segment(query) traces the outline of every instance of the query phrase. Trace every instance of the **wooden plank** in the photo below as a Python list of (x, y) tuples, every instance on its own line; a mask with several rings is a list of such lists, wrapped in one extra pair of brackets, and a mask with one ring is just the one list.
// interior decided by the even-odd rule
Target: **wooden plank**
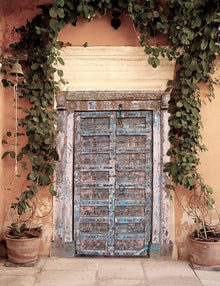
[[(117, 111), (118, 109), (119, 104), (121, 104), (121, 101), (92, 101), (87, 100), (83, 101), (77, 101), (73, 102), (69, 99), (67, 102), (67, 109), (71, 111), (77, 111), (84, 110), (82, 111), (94, 110), (92, 111), (101, 110), (105, 111), (108, 110), (113, 110)], [(152, 100), (140, 101), (132, 100), (134, 101), (128, 100), (126, 100), (123, 105), (123, 109), (128, 110), (157, 110), (160, 108), (160, 104), (159, 100)]]
[[(123, 90), (115, 92), (111, 91), (103, 91), (99, 90), (87, 91), (75, 91), (69, 90), (71, 91), (68, 91), (66, 96), (67, 100), (72, 101), (95, 101), (93, 102), (102, 101), (106, 102), (113, 101), (122, 101), (125, 105), (126, 101), (145, 101), (160, 100), (163, 92), (159, 91), (146, 90), (142, 91), (141, 90), (127, 91), (123, 91)], [(91, 116), (93, 116), (92, 113)]]
[(152, 204), (152, 194), (154, 191), (152, 183), (153, 183), (153, 160), (152, 156), (153, 152), (152, 148), (153, 136), (152, 131), (153, 121), (153, 117), (152, 112), (148, 111), (146, 113), (146, 129), (148, 134), (150, 135), (146, 136), (145, 165), (145, 178), (146, 182), (145, 191), (145, 247), (148, 247), (151, 239), (151, 233), (152, 223), (151, 225), (152, 217), (152, 209), (153, 211)]
[(160, 210), (161, 196), (161, 147), (160, 126), (160, 111), (154, 111), (153, 114), (153, 160), (154, 164), (153, 173), (153, 202), (152, 223), (152, 244), (155, 244), (160, 243), (160, 222), (161, 214)]
[[(162, 199), (161, 206), (162, 204), (161, 213), (161, 244), (169, 244), (170, 242), (170, 192), (165, 187), (166, 184), (169, 184), (169, 178), (167, 174), (163, 172), (162, 183), (162, 188), (161, 201)], [(168, 120), (169, 114), (167, 110), (167, 109), (161, 111), (162, 115), (162, 128), (163, 130), (162, 135), (163, 133), (162, 142), (162, 164), (164, 167), (164, 164), (170, 161), (169, 155), (168, 157), (166, 153), (170, 145), (168, 138), (168, 133), (169, 129)]]
[(116, 171), (115, 167), (116, 155), (115, 151), (116, 135), (116, 120), (115, 115), (112, 111), (110, 125), (111, 134), (110, 139), (110, 151), (111, 149), (110, 156), (110, 164), (111, 168), (110, 173), (110, 182), (112, 186), (110, 189), (109, 196), (109, 231), (108, 248), (108, 252), (111, 256), (112, 255), (114, 254), (115, 226), (115, 185)]
[(59, 156), (59, 160), (56, 165), (56, 190), (57, 194), (55, 198), (55, 209), (60, 211), (55, 211), (55, 240), (58, 241), (63, 240), (64, 238), (63, 219), (64, 221), (64, 208), (63, 204), (64, 198), (63, 187), (65, 179), (65, 176), (63, 176), (65, 167), (66, 147), (65, 141), (66, 135), (66, 121), (67, 111), (63, 111), (65, 112), (59, 112), (58, 114), (58, 118), (57, 127), (59, 131), (59, 133), (57, 137), (57, 149)]
[(72, 236), (73, 232), (73, 208), (72, 210), (73, 202), (73, 186), (72, 182), (73, 170), (73, 152), (74, 124), (74, 114), (69, 112), (67, 113), (66, 124), (66, 132), (69, 134), (66, 134), (66, 156), (64, 174), (65, 172), (65, 184), (63, 187), (63, 192), (65, 187), (65, 197), (64, 204), (63, 208), (65, 209), (64, 221), (65, 225), (65, 230), (64, 241), (67, 242), (72, 242), (73, 238)]
[[(79, 229), (80, 221), (80, 217), (82, 214), (82, 210), (83, 210), (86, 215), (87, 208), (83, 209), (81, 208), (80, 203), (80, 189), (81, 177), (81, 173), (79, 169), (74, 169), (74, 239), (76, 242), (76, 250), (77, 252), (79, 248), (80, 250), (80, 242), (79, 238), (80, 234), (80, 227)], [(77, 147), (80, 146), (81, 141), (80, 130), (80, 115), (79, 113), (75, 113), (75, 136), (74, 140), (75, 146), (74, 158), (75, 162), (80, 162), (80, 153)]]

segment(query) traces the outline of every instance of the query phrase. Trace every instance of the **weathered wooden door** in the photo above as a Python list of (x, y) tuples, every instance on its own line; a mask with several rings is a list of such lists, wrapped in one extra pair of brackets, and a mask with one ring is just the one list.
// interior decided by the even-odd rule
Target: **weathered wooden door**
[(74, 174), (74, 238), (76, 241), (76, 250), (77, 254), (97, 255), (142, 255), (147, 256), (151, 233), (152, 193), (152, 111), (126, 111), (88, 112), (75, 112), (75, 141)]

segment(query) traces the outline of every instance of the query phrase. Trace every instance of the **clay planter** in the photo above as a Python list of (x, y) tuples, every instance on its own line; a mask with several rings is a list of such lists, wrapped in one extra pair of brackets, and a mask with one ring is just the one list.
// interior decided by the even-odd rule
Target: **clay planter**
[(188, 237), (188, 241), (190, 258), (191, 263), (196, 265), (205, 266), (220, 266), (220, 241), (216, 242), (212, 242), (198, 241)]
[(22, 264), (35, 262), (37, 260), (39, 251), (40, 241), (40, 237), (32, 238), (24, 238), (18, 239), (14, 238), (10, 238), (6, 236), (7, 249), (9, 262), (17, 264)]

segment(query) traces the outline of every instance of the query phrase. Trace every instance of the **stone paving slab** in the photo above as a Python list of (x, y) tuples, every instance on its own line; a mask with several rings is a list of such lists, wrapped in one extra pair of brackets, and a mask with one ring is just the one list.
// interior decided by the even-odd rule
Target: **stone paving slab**
[(158, 277), (153, 278), (149, 278), (149, 285), (152, 286), (190, 286), (203, 286), (203, 285), (196, 277), (190, 278), (192, 277), (176, 276), (171, 276), (161, 277), (159, 273), (158, 272)]
[(25, 274), (25, 277), (21, 276), (1, 276), (0, 274), (0, 286), (34, 286), (34, 285), (36, 278), (37, 277), (31, 276), (26, 276)]
[(36, 265), (37, 266), (31, 267), (5, 267), (5, 260), (3, 264), (0, 264), (0, 275), (5, 276), (10, 276), (8, 275), (17, 276), (28, 276), (35, 275), (40, 272), (47, 260), (48, 259), (40, 259)]
[(186, 262), (178, 261), (146, 261), (144, 262), (143, 263), (143, 267), (145, 272), (148, 277), (152, 277), (153, 278), (158, 276), (158, 273), (161, 277), (173, 275), (174, 276), (180, 276), (180, 277), (184, 276), (191, 277), (195, 277), (195, 275), (191, 268)]
[(143, 261), (143, 266), (145, 273), (146, 276), (150, 284), (151, 285), (156, 286), (160, 286), (166, 284), (166, 286), (202, 286), (202, 284), (196, 276), (192, 269), (191, 268), (188, 264), (184, 262), (168, 261), (145, 261), (144, 263)]
[(99, 263), (98, 279), (102, 280), (107, 279), (116, 278), (123, 279), (144, 280), (144, 272), (140, 261), (136, 261), (122, 260), (118, 259), (120, 260), (113, 260), (115, 261), (108, 260), (104, 263)]
[(108, 279), (110, 280), (100, 281), (99, 280), (98, 286), (146, 286), (149, 284), (146, 284), (144, 280), (135, 280), (119, 279)]
[(69, 258), (65, 258), (53, 259), (53, 258), (49, 260), (48, 259), (44, 267), (44, 270), (68, 270), (81, 271), (94, 270), (94, 271), (98, 270), (98, 260), (94, 258), (79, 258), (75, 259)]
[(96, 271), (43, 271), (39, 276), (35, 285), (33, 286), (96, 286)]
[(195, 272), (198, 277), (202, 282), (204, 286), (220, 286), (220, 271), (209, 271), (199, 270), (195, 270)]

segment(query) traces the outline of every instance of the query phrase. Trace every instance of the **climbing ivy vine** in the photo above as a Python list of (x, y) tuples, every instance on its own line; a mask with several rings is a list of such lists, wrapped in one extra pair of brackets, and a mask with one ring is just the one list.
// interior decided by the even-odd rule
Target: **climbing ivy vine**
[[(198, 153), (206, 149), (201, 143), (201, 117), (200, 113), (201, 103), (199, 83), (204, 82), (210, 85), (208, 99), (214, 98), (213, 88), (214, 80), (212, 76), (215, 70), (215, 61), (218, 51), (218, 25), (219, 13), (218, 0), (173, 0), (167, 1), (163, 0), (111, 0), (52, 0), (51, 4), (37, 6), (42, 11), (30, 22), (25, 25), (14, 30), (20, 34), (20, 41), (10, 46), (15, 56), (21, 59), (25, 59), (25, 72), (24, 81), (20, 82), (18, 88), (18, 94), (20, 98), (27, 98), (30, 103), (30, 109), (23, 109), (24, 117), (20, 119), (19, 124), (26, 134), (28, 139), (27, 143), (16, 156), (24, 169), (31, 168), (27, 178), (30, 183), (27, 188), (12, 206), (20, 215), (28, 210), (28, 199), (32, 198), (38, 191), (38, 185), (48, 185), (51, 194), (56, 195), (50, 180), (56, 167), (55, 163), (58, 159), (56, 148), (56, 138), (57, 132), (55, 128), (57, 118), (57, 114), (54, 108), (54, 95), (59, 92), (58, 82), (53, 79), (56, 72), (64, 85), (65, 83), (62, 70), (58, 68), (58, 64), (64, 64), (59, 51), (65, 44), (57, 40), (58, 34), (69, 21), (75, 26), (80, 16), (90, 21), (98, 14), (103, 16), (108, 9), (116, 13), (112, 16), (119, 18), (122, 13), (129, 13), (136, 29), (140, 33), (139, 40), (149, 58), (149, 62), (155, 69), (160, 63), (159, 57), (165, 57), (176, 62), (176, 72), (175, 79), (168, 82), (168, 87), (171, 97), (169, 103), (169, 124), (170, 128), (169, 135), (170, 147), (167, 154), (171, 157), (171, 161), (165, 165), (165, 170), (170, 176), (173, 183), (166, 188), (175, 189), (175, 185), (181, 184), (187, 189), (200, 188), (207, 198), (207, 206), (211, 207), (215, 201), (210, 195), (213, 191), (211, 187), (204, 183), (198, 171), (199, 160)], [(164, 48), (158, 44), (158, 39), (162, 33), (166, 35), (168, 45)], [(11, 152), (4, 152), (3, 157), (8, 155), (15, 159), (15, 154)], [(2, 81), (5, 86), (13, 84), (7, 78)], [(2, 57), (3, 73), (7, 73), (4, 65), (5, 61)], [(121, 26), (118, 21), (116, 27)]]

